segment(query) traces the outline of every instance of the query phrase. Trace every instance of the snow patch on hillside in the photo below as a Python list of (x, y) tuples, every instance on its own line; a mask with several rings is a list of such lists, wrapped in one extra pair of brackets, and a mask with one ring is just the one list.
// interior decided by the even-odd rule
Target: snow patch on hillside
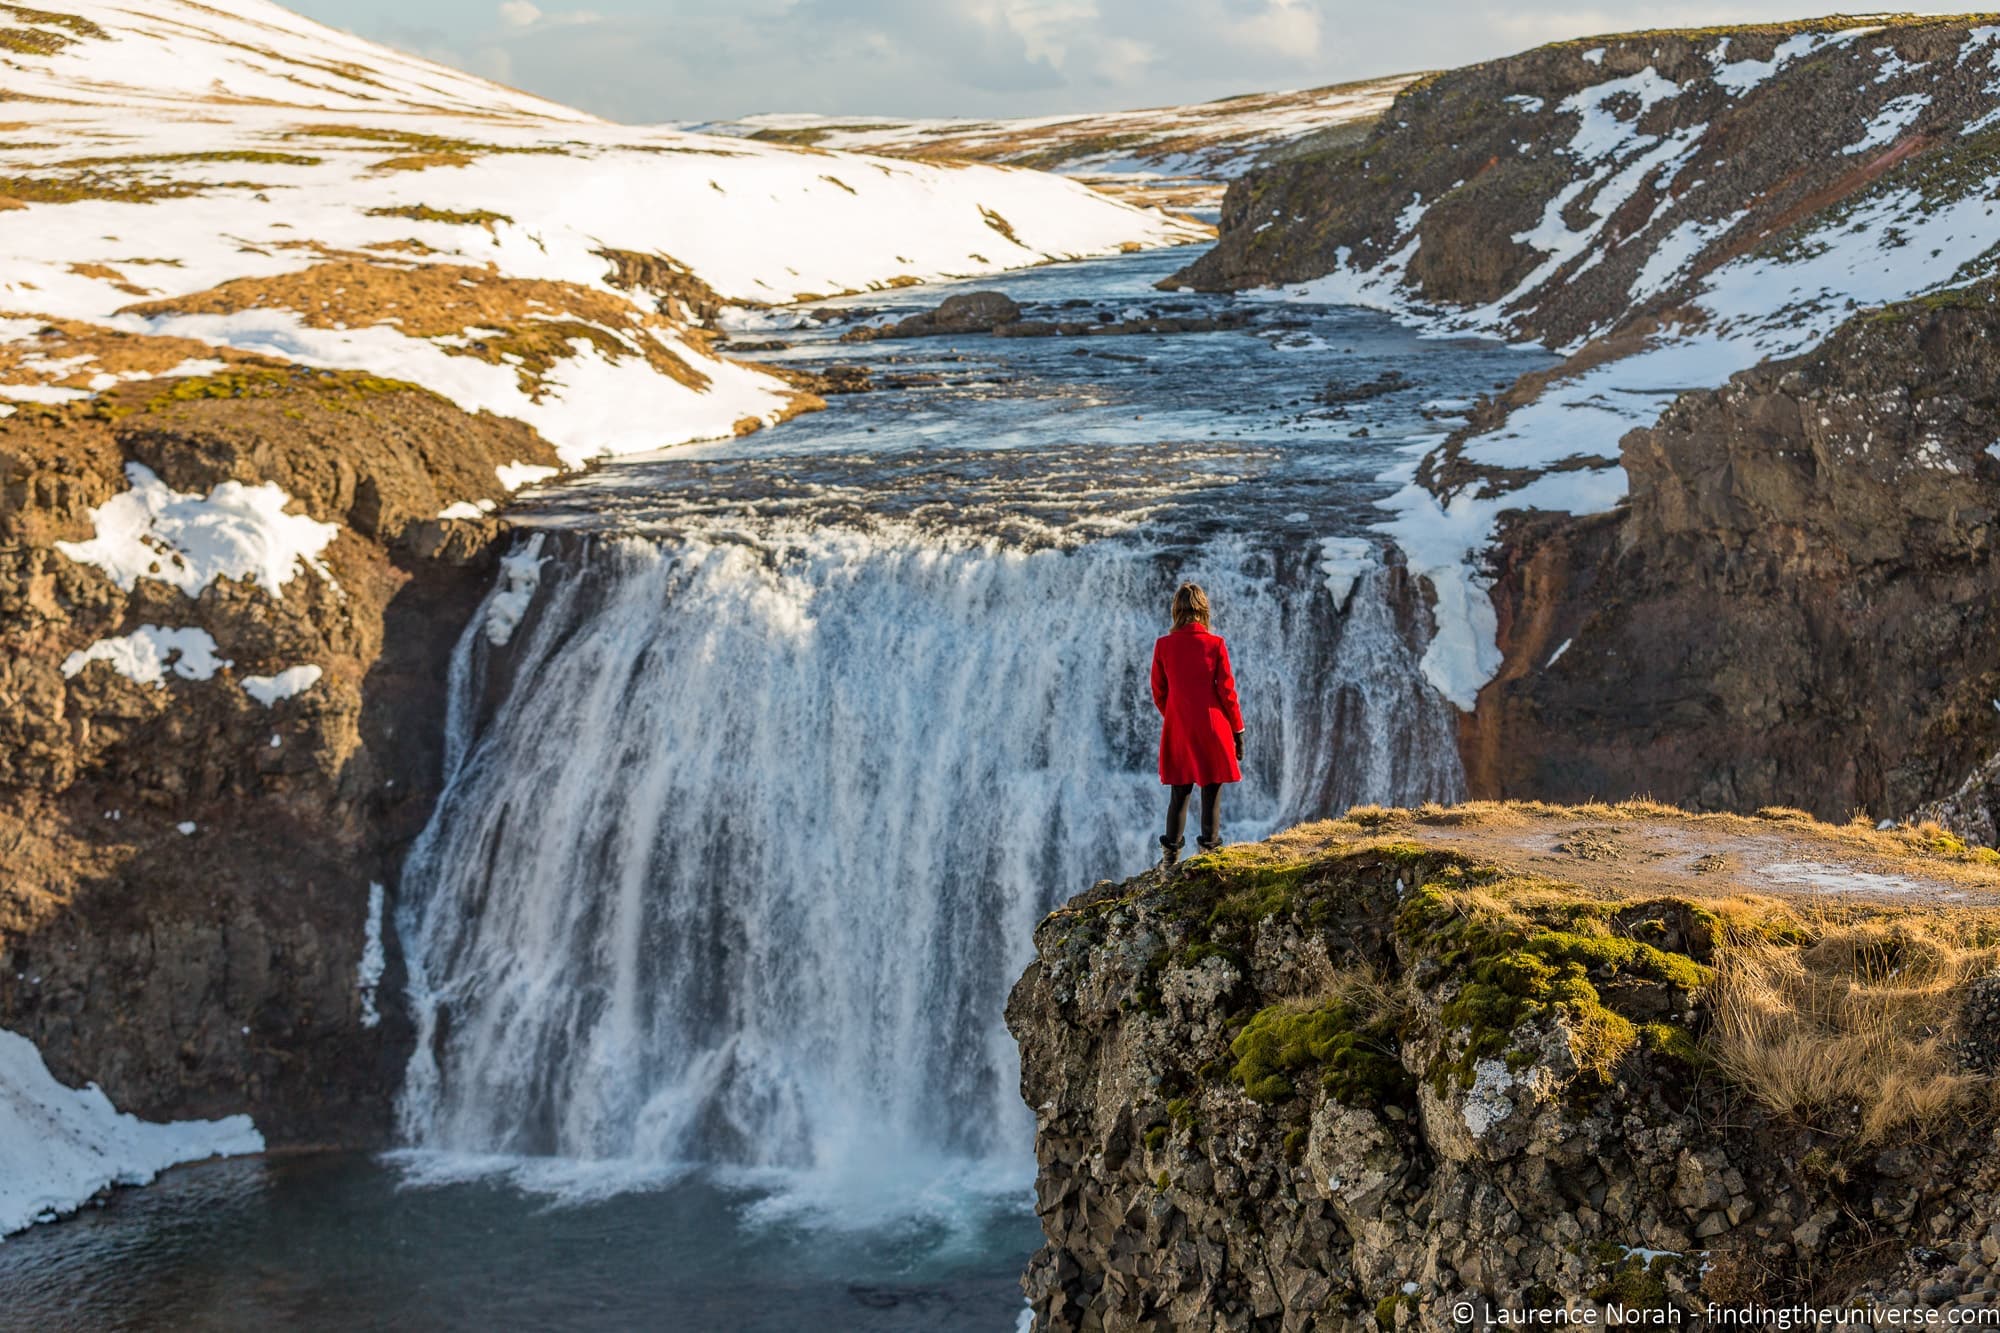
[(217, 485), (206, 495), (176, 492), (144, 465), (128, 462), (125, 471), (132, 488), (90, 512), (96, 535), (84, 542), (55, 542), (56, 548), (71, 559), (97, 567), (128, 593), (142, 577), (171, 584), (191, 599), (220, 577), (258, 583), (275, 599), (282, 599), (282, 588), (309, 567), (332, 584), (332, 573), (321, 557), (340, 526), (285, 512), (292, 498), (274, 482), (252, 487), (232, 480)]
[(197, 627), (169, 628), (144, 624), (129, 634), (98, 640), (67, 657), (60, 668), (66, 678), (74, 677), (93, 661), (107, 661), (115, 671), (139, 684), (162, 686), (168, 669), (182, 679), (204, 681), (212, 678), (218, 671), (234, 663), (217, 655), (217, 647), (210, 633)]
[(269, 676), (245, 676), (240, 683), (248, 695), (267, 708), (274, 706), (278, 701), (295, 697), (310, 688), (322, 678), (322, 668), (314, 664), (305, 664), (291, 667)]
[(56, 1082), (33, 1043), (12, 1031), (0, 1030), (0, 1236), (70, 1213), (107, 1187), (144, 1185), (169, 1166), (214, 1157), (263, 1152), (265, 1143), (247, 1115), (218, 1120), (154, 1123), (118, 1111), (95, 1084), (75, 1090)]

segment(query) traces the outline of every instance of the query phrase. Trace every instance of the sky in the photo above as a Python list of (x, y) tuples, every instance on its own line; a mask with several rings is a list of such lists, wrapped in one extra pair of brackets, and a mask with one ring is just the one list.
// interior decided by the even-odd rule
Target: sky
[(637, 123), (731, 118), (772, 111), (898, 116), (1016, 116), (1119, 109), (1207, 100), (1244, 92), (1317, 86), (1383, 74), (1466, 64), (1560, 38), (1659, 26), (1691, 26), (1802, 17), (1845, 8), (1828, 0), (1555, 0), (991, 0), (409, 0), (284, 0), (314, 18), (618, 121)]

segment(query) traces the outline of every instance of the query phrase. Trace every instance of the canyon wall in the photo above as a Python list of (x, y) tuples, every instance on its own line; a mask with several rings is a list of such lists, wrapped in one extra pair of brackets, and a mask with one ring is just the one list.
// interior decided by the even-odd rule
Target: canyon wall
[[(440, 769), (446, 673), (452, 645), (492, 581), (500, 525), (486, 518), (438, 520), (448, 497), (503, 498), (495, 466), (554, 462), (553, 451), (525, 425), (460, 409), (414, 385), (236, 357), (213, 375), (137, 381), (82, 403), (19, 407), (0, 427), (0, 837), (8, 873), (0, 895), (0, 1025), (30, 1038), (65, 1083), (98, 1082), (119, 1108), (162, 1119), (250, 1112), (271, 1143), (381, 1143), (409, 1043), (393, 936), (371, 884), (392, 885), (402, 846), (423, 826)], [(315, 560), (274, 552), (272, 534), (296, 523), (338, 525)], [(96, 348), (109, 361), (180, 360), (187, 349), (136, 337)], [(50, 356), (73, 352), (78, 329), (47, 325), (39, 341)], [(135, 551), (157, 557), (146, 572), (128, 568)], [(192, 566), (239, 560), (233, 576)]]

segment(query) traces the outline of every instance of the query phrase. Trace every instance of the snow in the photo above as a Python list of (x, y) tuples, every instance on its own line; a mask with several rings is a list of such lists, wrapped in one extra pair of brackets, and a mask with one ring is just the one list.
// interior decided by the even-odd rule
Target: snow
[[(128, 311), (135, 279), (163, 300), (198, 294), (235, 279), (268, 280), (313, 266), (329, 255), (366, 258), (391, 279), (402, 266), (448, 264), (491, 271), (497, 279), (552, 281), (652, 312), (653, 298), (611, 287), (605, 248), (668, 256), (731, 301), (770, 304), (915, 280), (973, 276), (1044, 262), (1203, 239), (1207, 229), (1156, 210), (1133, 207), (1052, 173), (852, 155), (608, 122), (326, 29), (261, 0), (79, 0), (65, 9), (104, 27), (111, 39), (85, 38), (45, 59), (0, 61), (0, 91), (19, 112), (17, 130), (0, 149), (6, 172), (67, 176), (80, 150), (113, 159), (108, 176), (198, 192), (139, 204), (98, 197), (0, 214), (0, 308), (256, 350), (317, 367), (355, 370), (422, 383), (462, 406), (528, 421), (556, 445), (565, 463), (731, 434), (745, 418), (771, 423), (794, 398), (788, 384), (661, 331), (667, 346), (712, 383), (687, 387), (637, 356), (611, 362), (586, 342), (539, 385), (523, 385), (514, 367), (445, 353), (455, 339), (406, 335), (390, 309), (326, 329), (268, 303), (234, 315)], [(466, 165), (381, 169), (414, 149), (395, 135), (464, 140)], [(83, 394), (23, 370), (0, 396), (44, 401)], [(1299, 110), (1322, 123), (1362, 112), (1354, 101)], [(288, 154), (312, 161), (211, 160), (217, 153)]]
[(268, 709), (281, 700), (295, 697), (317, 683), (322, 678), (322, 668), (317, 665), (306, 664), (288, 668), (270, 676), (247, 676), (241, 682), (243, 690)]
[(1843, 150), (1848, 155), (1857, 154), (1890, 144), (1900, 138), (1916, 121), (1931, 102), (1931, 96), (1925, 92), (1898, 97), (1887, 103), (1868, 125), (1863, 137)]
[(1637, 1258), (1643, 1266), (1650, 1267), (1654, 1261), (1663, 1259), (1670, 1260), (1682, 1258), (1682, 1252), (1633, 1246), (1620, 1245), (1621, 1258)]
[(1740, 210), (1724, 218), (1705, 222), (1694, 218), (1681, 222), (1656, 246), (1642, 267), (1630, 290), (1635, 305), (1664, 290), (1683, 274), (1712, 245), (1735, 228), (1748, 214), (1748, 210)]
[(198, 825), (191, 821), (184, 821), (176, 824), (176, 830), (184, 836), (191, 836), (198, 831)]
[(119, 673), (140, 684), (163, 685), (168, 666), (180, 679), (209, 680), (218, 670), (234, 664), (216, 656), (216, 644), (208, 632), (199, 628), (168, 628), (147, 624), (124, 636), (101, 639), (67, 657), (60, 668), (67, 679), (75, 676), (93, 661), (106, 661)]
[(383, 932), (385, 888), (378, 882), (369, 885), (368, 910), (363, 951), (358, 968), (358, 983), (361, 1000), (361, 1024), (372, 1029), (380, 1024), (380, 1015), (377, 1003), (377, 993), (386, 965)]
[(282, 588), (309, 566), (331, 584), (333, 577), (320, 555), (340, 530), (340, 526), (285, 512), (291, 497), (273, 482), (251, 487), (233, 480), (217, 484), (206, 497), (174, 491), (142, 464), (128, 462), (125, 473), (132, 488), (90, 512), (96, 536), (82, 543), (58, 542), (56, 548), (71, 559), (96, 566), (128, 593), (142, 576), (171, 584), (191, 599), (220, 577), (257, 582), (275, 599), (282, 599)]
[(1359, 538), (1332, 537), (1321, 540), (1321, 568), (1336, 610), (1345, 609), (1351, 591), (1361, 575), (1377, 563), (1377, 542)]
[(1769, 60), (1748, 59), (1725, 63), (1731, 40), (1725, 39), (1711, 54), (1711, 61), (1715, 68), (1715, 81), (1738, 98), (1753, 90), (1790, 64), (1838, 42), (1850, 41), (1881, 30), (1877, 28), (1858, 27), (1835, 33), (1801, 33), (1779, 44)]
[(1622, 469), (1614, 467), (1550, 473), (1514, 491), (1491, 497), (1475, 497), (1468, 488), (1443, 503), (1414, 480), (1381, 503), (1393, 516), (1375, 526), (1404, 552), (1410, 571), (1429, 580), (1434, 592), (1435, 633), (1419, 665), (1432, 687), (1462, 710), (1472, 711), (1479, 692), (1498, 670), (1502, 659), (1496, 640), (1498, 620), (1488, 592), (1492, 580), (1478, 567), (1502, 512), (1539, 509), (1576, 513), (1604, 512), (1623, 498), (1627, 486)]
[(560, 468), (518, 462), (498, 465), (495, 470), (501, 486), (510, 492), (560, 475)]
[(539, 586), (541, 565), (549, 558), (541, 555), (545, 534), (535, 532), (519, 550), (503, 558), (501, 562), (502, 585), (489, 598), (486, 620), (486, 631), (489, 641), (498, 647), (507, 644), (525, 616)]
[(119, 1112), (95, 1085), (70, 1089), (55, 1081), (33, 1043), (16, 1033), (0, 1029), (0, 1236), (72, 1212), (108, 1186), (145, 1184), (169, 1166), (212, 1157), (262, 1152), (264, 1142), (247, 1115), (220, 1120), (152, 1123)]
[(1544, 669), (1554, 666), (1573, 644), (1573, 639), (1565, 639), (1554, 651), (1545, 663)]
[(691, 123), (683, 128), (737, 138), (758, 133), (812, 134), (815, 147), (840, 151), (879, 152), (1002, 162), (1019, 159), (1056, 160), (1055, 171), (1081, 179), (1141, 187), (1190, 180), (1227, 180), (1243, 174), (1269, 146), (1326, 128), (1370, 120), (1380, 116), (1415, 75), (1329, 88), (1264, 93), (1203, 103), (1121, 112), (995, 120), (783, 113), (758, 115), (735, 121)]

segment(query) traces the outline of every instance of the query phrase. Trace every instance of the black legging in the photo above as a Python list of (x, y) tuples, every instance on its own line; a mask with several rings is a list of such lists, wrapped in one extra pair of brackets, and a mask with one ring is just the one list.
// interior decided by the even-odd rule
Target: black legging
[[(1165, 843), (1177, 845), (1182, 842), (1188, 803), (1194, 784), (1172, 784), (1170, 792)], [(1201, 823), (1201, 842), (1211, 846), (1219, 844), (1219, 803), (1220, 783), (1202, 784)]]

